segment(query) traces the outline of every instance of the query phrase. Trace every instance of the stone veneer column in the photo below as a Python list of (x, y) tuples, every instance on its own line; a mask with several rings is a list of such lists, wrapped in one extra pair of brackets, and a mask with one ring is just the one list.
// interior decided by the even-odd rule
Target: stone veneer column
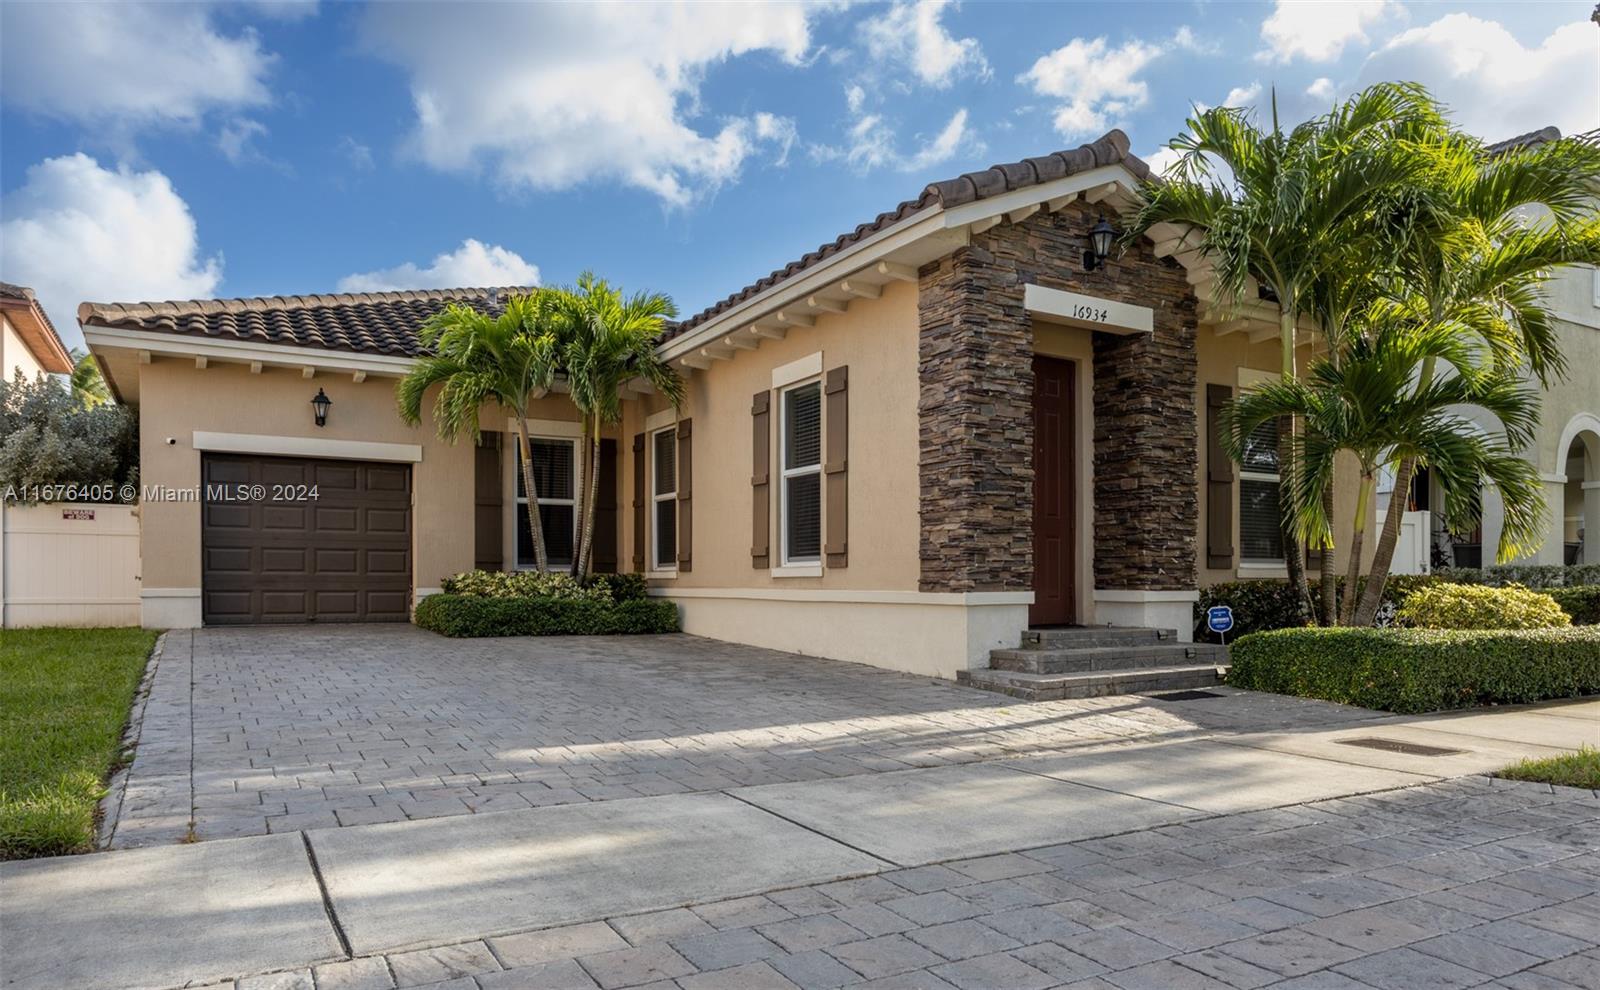
[[(1028, 590), (1032, 580), (1032, 321), (1023, 305), (1023, 286), (1032, 283), (1149, 307), (1155, 312), (1152, 335), (1094, 334), (1093, 585), (1097, 592), (1160, 598), (1194, 590), (1197, 535), (1196, 304), (1181, 267), (1170, 259), (1156, 259), (1143, 244), (1093, 273), (1082, 272), (1081, 256), (1097, 211), (1080, 203), (1053, 214), (1039, 213), (1020, 223), (1004, 223), (973, 238), (972, 244), (920, 272), (921, 588), (928, 591)], [(1107, 614), (1128, 611), (1107, 605)]]

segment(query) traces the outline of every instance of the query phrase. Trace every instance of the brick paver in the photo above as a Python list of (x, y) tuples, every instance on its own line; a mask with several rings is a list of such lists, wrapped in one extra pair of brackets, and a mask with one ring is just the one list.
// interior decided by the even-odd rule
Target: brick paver
[[(1279, 990), (1353, 990), (1472, 987), (1566, 989), (1600, 985), (1600, 793), (1470, 777), (1379, 794), (1195, 821), (1120, 836), (957, 862), (522, 935), (472, 942), (392, 955), (382, 964), (319, 966), (316, 985), (391, 987), (390, 972), (404, 981), (428, 972), (450, 977), (429, 990), (491, 990), (504, 987), (806, 988), (859, 987), (982, 990), (1064, 986), (1120, 990), (1275, 987)], [(1150, 850), (1169, 847), (1195, 852), (1186, 865), (1166, 859), (1162, 871), (1196, 890), (1236, 888), (1234, 859), (1245, 859), (1258, 870), (1250, 887), (1199, 909), (1170, 899), (1173, 879), (1141, 879)], [(1079, 884), (1085, 874), (1114, 871), (1135, 879), (1115, 890)], [(1031, 901), (1047, 889), (1061, 896), (1035, 907), (987, 914), (995, 900)], [(263, 986), (309, 986), (309, 970), (255, 979)], [(882, 913), (900, 917), (896, 932), (882, 932)], [(1297, 868), (1311, 858), (1330, 864), (1325, 872)], [(930, 914), (926, 898), (936, 896), (943, 908)]]
[(201, 839), (365, 824), (815, 779), (1067, 751), (1085, 744), (1170, 737), (1212, 730), (1306, 726), (1369, 718), (1369, 712), (1307, 700), (1227, 692), (1228, 698), (1178, 704), (1123, 697), (1029, 704), (923, 677), (683, 636), (450, 640), (403, 625), (174, 630), (164, 639), (127, 788), (108, 810), (115, 848), (170, 842)]

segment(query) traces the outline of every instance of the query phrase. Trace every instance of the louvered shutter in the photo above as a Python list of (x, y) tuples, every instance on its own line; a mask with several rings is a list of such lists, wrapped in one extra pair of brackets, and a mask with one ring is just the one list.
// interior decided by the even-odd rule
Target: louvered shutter
[(824, 549), (828, 567), (842, 568), (847, 566), (848, 503), (847, 490), (848, 422), (847, 367), (841, 366), (827, 372), (825, 387), (826, 399), (824, 422), (825, 432), (824, 472), (826, 477), (825, 512), (826, 533)]
[(593, 569), (598, 573), (616, 573), (618, 569), (618, 528), (619, 522), (618, 503), (617, 440), (602, 438), (595, 515), (592, 560)]
[(678, 545), (677, 549), (678, 569), (680, 573), (692, 572), (692, 420), (684, 419), (679, 422), (677, 432), (677, 463)]
[(1224, 385), (1207, 384), (1206, 388), (1207, 488), (1207, 515), (1206, 530), (1207, 564), (1208, 568), (1232, 568), (1234, 564), (1234, 465), (1222, 446), (1221, 419), (1223, 409), (1232, 398), (1232, 389)]
[(770, 565), (770, 437), (770, 414), (771, 394), (768, 390), (754, 393), (751, 406), (752, 426), (752, 545), (751, 550), (752, 566), (757, 569), (767, 569)]
[(633, 568), (635, 573), (644, 573), (646, 569), (646, 538), (645, 525), (646, 503), (646, 477), (645, 434), (641, 433), (635, 435), (632, 446), (633, 498)]
[(480, 570), (497, 571), (503, 568), (503, 496), (501, 486), (501, 434), (493, 431), (482, 431), (475, 449), (474, 476), (475, 567)]

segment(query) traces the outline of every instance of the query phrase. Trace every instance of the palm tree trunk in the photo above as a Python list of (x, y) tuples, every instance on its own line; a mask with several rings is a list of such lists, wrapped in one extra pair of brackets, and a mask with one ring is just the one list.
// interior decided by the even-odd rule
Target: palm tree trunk
[(574, 454), (577, 472), (577, 487), (574, 493), (574, 546), (568, 571), (574, 576), (581, 579), (583, 572), (583, 556), (586, 548), (586, 544), (582, 522), (586, 506), (585, 496), (588, 489), (587, 478), (589, 465), (587, 429), (586, 424), (581, 427), (579, 441), (574, 447)]
[[(1320, 563), (1319, 586), (1320, 594), (1320, 623), (1324, 626), (1337, 626), (1339, 612), (1334, 547), (1330, 543), (1319, 550)], [(1335, 509), (1335, 494), (1334, 483), (1331, 478), (1322, 495), (1324, 517), (1332, 522)], [(1347, 599), (1353, 600), (1355, 585), (1347, 583), (1345, 594)]]
[(1383, 599), (1384, 588), (1388, 577), (1409, 497), (1415, 466), (1415, 458), (1407, 457), (1402, 459), (1396, 472), (1395, 485), (1386, 513), (1384, 525), (1380, 533), (1367, 583), (1354, 617), (1354, 624), (1363, 627), (1372, 625)]
[(593, 556), (592, 551), (596, 510), (598, 495), (598, 480), (601, 456), (600, 416), (596, 413), (593, 424), (593, 432), (590, 455), (589, 488), (585, 501), (585, 512), (583, 524), (583, 549), (582, 562), (579, 577), (587, 576), (593, 564)]
[(1338, 624), (1346, 626), (1352, 625), (1357, 612), (1355, 591), (1360, 576), (1362, 552), (1366, 527), (1366, 513), (1375, 485), (1375, 478), (1372, 473), (1364, 471), (1361, 478), (1352, 530), (1346, 579), (1346, 593)]
[(523, 416), (519, 413), (517, 417), (524, 487), (527, 493), (527, 510), (534, 549), (536, 570), (543, 573), (549, 570), (539, 511), (535, 477), (532, 462), (531, 444)]
[[(1280, 429), (1279, 453), (1280, 483), (1280, 530), (1289, 581), (1295, 592), (1303, 618), (1309, 618), (1314, 612), (1305, 571), (1305, 562), (1296, 521), (1297, 513), (1293, 504), (1293, 494), (1296, 490), (1295, 477), (1298, 467), (1294, 445), (1297, 422), (1293, 416), (1285, 418), (1287, 429)], [(1296, 338), (1295, 333), (1296, 313), (1287, 303), (1287, 297), (1280, 305), (1281, 375), (1286, 382), (1296, 378)]]

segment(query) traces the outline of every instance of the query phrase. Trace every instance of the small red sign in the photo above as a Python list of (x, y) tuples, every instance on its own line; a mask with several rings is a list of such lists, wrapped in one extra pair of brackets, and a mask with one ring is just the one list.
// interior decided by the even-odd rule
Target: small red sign
[(91, 521), (95, 519), (95, 510), (84, 508), (67, 508), (62, 510), (62, 516), (63, 520), (76, 520)]

